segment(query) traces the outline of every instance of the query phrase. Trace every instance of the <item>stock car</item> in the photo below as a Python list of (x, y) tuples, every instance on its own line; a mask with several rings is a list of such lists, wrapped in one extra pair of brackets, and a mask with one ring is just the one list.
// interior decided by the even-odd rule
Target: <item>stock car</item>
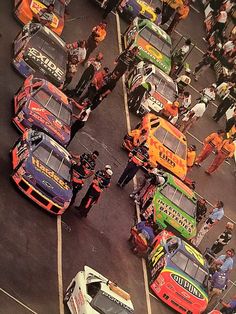
[(43, 79), (35, 78), (31, 74), (25, 81), (23, 85), (14, 97), (14, 116), (12, 121), (22, 133), (28, 128), (34, 127), (48, 134), (63, 146), (67, 145), (70, 139), (71, 126), (72, 122), (72, 104), (69, 98), (51, 83)]
[[(185, 180), (187, 172), (187, 141), (185, 135), (182, 133), (174, 126), (166, 120), (151, 113), (148, 113), (142, 118), (141, 123), (133, 131), (147, 129), (147, 135), (146, 144), (149, 149), (149, 163), (152, 168), (159, 167), (173, 174), (182, 180)], [(123, 147), (130, 151), (133, 148), (129, 138), (132, 137), (132, 131), (125, 138), (123, 143)]]
[(171, 68), (171, 56), (172, 42), (170, 36), (163, 30), (158, 26), (152, 22), (147, 19), (143, 19), (136, 17), (123, 35), (124, 43), (125, 47), (133, 48), (134, 47), (139, 47), (139, 52), (136, 58), (140, 61), (146, 61), (154, 64), (164, 72), (169, 75)]
[(13, 171), (12, 176), (13, 181), (22, 192), (42, 208), (55, 215), (62, 215), (69, 205), (72, 197), (71, 169), (72, 165), (71, 156), (67, 151), (54, 140), (44, 133), (33, 129), (28, 129), (16, 143), (11, 151)]
[(142, 197), (141, 206), (141, 212), (144, 218), (153, 217), (153, 219), (160, 229), (165, 229), (170, 226), (176, 230), (181, 237), (188, 239), (193, 238), (196, 234), (196, 209), (197, 199), (194, 191), (192, 190), (176, 177), (166, 172), (165, 177), (165, 183), (160, 186), (150, 185)]
[(14, 3), (14, 13), (18, 20), (24, 24), (26, 24), (30, 22), (40, 11), (41, 10), (49, 6), (49, 4), (53, 3), (54, 5), (53, 17), (52, 21), (50, 25), (50, 29), (59, 35), (62, 33), (64, 26), (65, 1), (66, 0), (15, 0)]
[(47, 79), (56, 86), (62, 88), (65, 80), (67, 63), (68, 56), (65, 42), (48, 28), (38, 23), (29, 23), (23, 27), (23, 29), (17, 36), (13, 44), (13, 65), (19, 73), (25, 77), (32, 75), (39, 77), (43, 77)]
[(88, 266), (84, 266), (84, 270), (78, 272), (76, 276), (72, 280), (65, 294), (64, 302), (69, 307), (70, 313), (75, 314), (83, 313), (84, 314), (93, 314), (97, 313), (106, 314), (134, 314), (134, 308), (132, 303), (130, 299), (130, 295), (105, 277)]
[(169, 306), (173, 308), (176, 312), (186, 314), (199, 314), (204, 312), (208, 303), (208, 295), (207, 293), (209, 274), (208, 264), (202, 254), (186, 242), (172, 233), (164, 230), (156, 237), (152, 245), (152, 249), (149, 255), (147, 264), (150, 288), (154, 294)]
[(142, 61), (129, 73), (126, 83), (128, 93), (132, 92), (136, 88), (141, 84), (145, 82), (149, 82), (155, 85), (156, 89), (153, 95), (148, 95), (142, 99), (140, 107), (136, 108), (141, 115), (148, 113), (148, 112), (157, 113), (166, 105), (169, 103), (173, 103), (176, 99), (176, 95), (178, 95), (178, 91), (177, 84), (173, 81), (171, 77), (166, 74), (154, 65), (149, 63), (144, 63), (146, 62)]

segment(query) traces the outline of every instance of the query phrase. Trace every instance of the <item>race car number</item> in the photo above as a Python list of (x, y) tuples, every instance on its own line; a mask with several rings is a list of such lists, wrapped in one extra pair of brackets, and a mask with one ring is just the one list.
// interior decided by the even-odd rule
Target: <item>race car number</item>
[(198, 260), (201, 265), (204, 265), (204, 260), (201, 254), (196, 250), (192, 247), (186, 243), (185, 244), (185, 249)]
[(162, 246), (159, 244), (153, 256), (152, 257), (151, 262), (152, 260), (152, 266), (154, 267), (163, 255), (165, 254), (163, 246)]

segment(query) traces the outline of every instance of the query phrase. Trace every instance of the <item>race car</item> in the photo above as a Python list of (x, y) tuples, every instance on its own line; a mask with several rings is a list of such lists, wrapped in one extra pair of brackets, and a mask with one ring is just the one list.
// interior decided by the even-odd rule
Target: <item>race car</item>
[(145, 145), (147, 145), (149, 149), (149, 163), (152, 168), (158, 167), (163, 169), (173, 174), (182, 180), (184, 180), (186, 176), (187, 172), (187, 141), (185, 135), (180, 132), (177, 128), (163, 118), (158, 117), (151, 113), (149, 113), (143, 117), (141, 122), (137, 128), (128, 133), (123, 142), (123, 147), (130, 151), (133, 147), (132, 137), (134, 133), (138, 131), (147, 130), (147, 136)]
[(125, 48), (130, 47), (128, 48), (139, 47), (138, 60), (141, 61), (147, 61), (155, 65), (168, 75), (171, 69), (171, 56), (172, 42), (170, 36), (163, 30), (158, 26), (147, 19), (143, 19), (136, 17), (123, 35), (124, 41)]
[(36, 18), (38, 13), (43, 9), (47, 7), (51, 4), (54, 4), (54, 8), (52, 21), (50, 25), (51, 30), (59, 35), (62, 33), (64, 26), (65, 1), (66, 0), (53, 0), (55, 1), (49, 0), (15, 0), (14, 3), (14, 11), (15, 15), (19, 21), (20, 20), (23, 24), (26, 24), (30, 22), (33, 18)]
[(64, 302), (69, 307), (70, 313), (75, 314), (83, 313), (84, 314), (100, 313), (105, 314), (114, 314), (118, 313), (127, 314), (134, 314), (134, 308), (132, 303), (130, 299), (130, 295), (105, 277), (88, 266), (84, 266), (84, 270), (78, 272), (76, 276), (72, 280), (65, 294)]
[(149, 255), (147, 265), (149, 277), (149, 285), (153, 293), (165, 303), (179, 313), (190, 314), (199, 314), (203, 313), (207, 306), (208, 302), (208, 297), (207, 290), (209, 274), (208, 265), (202, 254), (186, 242), (176, 236), (172, 233), (164, 230), (156, 237), (152, 246), (152, 250)]
[(48, 134), (63, 146), (67, 145), (70, 139), (70, 135), (72, 120), (72, 104), (70, 99), (57, 88), (49, 82), (43, 79), (35, 78), (31, 74), (25, 81), (21, 89), (14, 95), (14, 113), (13, 122), (22, 133), (28, 128), (33, 127), (43, 131)]
[(166, 74), (154, 65), (143, 61), (141, 61), (129, 74), (127, 78), (126, 83), (128, 94), (137, 88), (140, 84), (149, 83), (153, 84), (156, 88), (153, 95), (151, 95), (147, 92), (143, 98), (139, 107), (135, 108), (139, 114), (143, 115), (149, 112), (156, 113), (163, 109), (163, 107), (169, 103), (173, 103), (178, 95), (178, 91), (177, 84), (173, 81), (171, 77)]
[(20, 74), (27, 77), (33, 74), (34, 76), (47, 78), (52, 83), (56, 86), (62, 88), (65, 80), (67, 63), (68, 56), (65, 42), (48, 28), (38, 23), (29, 23), (23, 27), (23, 29), (16, 38), (13, 45), (13, 65)]
[(72, 197), (72, 192), (71, 171), (72, 163), (70, 154), (54, 140), (44, 133), (33, 129), (28, 129), (16, 143), (11, 151), (13, 171), (12, 178), (19, 189), (28, 197), (36, 203), (42, 208), (53, 214), (58, 215), (62, 215), (69, 205)]
[(160, 229), (166, 229), (169, 225), (176, 230), (183, 238), (190, 239), (196, 235), (196, 207), (197, 201), (195, 193), (181, 181), (173, 175), (166, 173), (165, 176), (165, 183), (160, 186), (150, 185), (142, 197), (141, 202), (141, 214), (146, 219), (153, 216), (153, 219)]

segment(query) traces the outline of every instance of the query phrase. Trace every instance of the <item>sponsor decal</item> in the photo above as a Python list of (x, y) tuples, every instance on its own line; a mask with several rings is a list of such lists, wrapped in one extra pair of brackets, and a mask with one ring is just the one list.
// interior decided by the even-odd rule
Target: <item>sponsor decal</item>
[[(38, 1), (34, 0), (31, 3), (30, 7), (34, 14), (38, 14), (42, 9), (46, 8), (46, 6)], [(53, 13), (53, 18), (51, 24), (52, 27), (56, 28), (58, 25), (59, 21), (57, 17)]]
[(165, 253), (163, 246), (159, 244), (155, 250), (153, 254), (151, 259), (152, 267), (156, 267), (155, 266), (158, 262), (160, 259)]
[(66, 182), (63, 181), (53, 170), (49, 169), (45, 166), (37, 159), (34, 157), (32, 157), (32, 162), (36, 169), (50, 178), (54, 181), (61, 187), (66, 190), (68, 190), (70, 189)]
[(120, 305), (128, 311), (132, 313), (133, 312), (132, 309), (125, 304), (115, 298), (109, 294), (104, 291), (102, 291), (102, 294), (107, 297), (112, 301)]
[(173, 208), (164, 202), (160, 199), (158, 199), (157, 202), (159, 205), (159, 210), (175, 221), (180, 226), (181, 226), (190, 234), (193, 232), (194, 228), (193, 224), (177, 210), (174, 208)]
[(173, 153), (169, 150), (167, 149), (163, 146), (159, 144), (157, 140), (154, 140), (151, 136), (150, 141), (150, 146), (154, 146), (158, 151), (159, 153), (159, 157), (168, 163), (173, 169), (177, 165), (185, 171), (186, 170), (186, 166), (185, 165), (180, 158), (179, 158)]
[(156, 49), (151, 45), (149, 44), (148, 43), (145, 47), (146, 51), (148, 51), (151, 55), (155, 57), (156, 59), (161, 60), (163, 59), (163, 55)]
[(176, 274), (171, 274), (172, 279), (179, 285), (185, 289), (187, 291), (194, 296), (200, 299), (204, 299), (203, 295), (202, 295), (196, 287), (187, 280), (184, 278)]
[(41, 65), (49, 72), (55, 77), (59, 80), (63, 79), (64, 73), (59, 67), (57, 67), (55, 63), (51, 61), (48, 57), (42, 54), (43, 53), (34, 48), (29, 48), (27, 54), (27, 56), (38, 62)]
[(185, 242), (184, 241), (185, 248), (188, 252), (196, 258), (200, 264), (204, 266), (205, 264), (204, 258), (203, 257), (201, 253), (199, 252), (194, 248)]

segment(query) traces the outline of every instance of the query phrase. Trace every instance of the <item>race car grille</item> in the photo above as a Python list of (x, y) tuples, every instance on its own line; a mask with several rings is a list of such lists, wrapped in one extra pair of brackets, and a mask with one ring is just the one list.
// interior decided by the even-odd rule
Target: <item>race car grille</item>
[(29, 187), (22, 179), (19, 183), (19, 186), (25, 191), (27, 191)]
[(53, 205), (50, 210), (55, 213), (57, 214), (60, 210), (60, 208), (56, 207), (58, 206)]
[(186, 302), (190, 304), (191, 304), (193, 303), (181, 294), (182, 293), (176, 292), (176, 294)]
[(36, 183), (36, 185), (39, 190), (43, 192), (43, 195), (44, 193), (47, 197), (52, 198), (55, 196), (52, 194), (47, 190), (43, 188), (40, 184)]
[(41, 203), (46, 206), (50, 203), (39, 194), (35, 191), (33, 190), (31, 193), (31, 195)]
[(176, 307), (177, 307), (184, 312), (188, 313), (189, 314), (190, 314), (187, 309), (186, 309), (173, 300), (171, 300), (171, 303)]

